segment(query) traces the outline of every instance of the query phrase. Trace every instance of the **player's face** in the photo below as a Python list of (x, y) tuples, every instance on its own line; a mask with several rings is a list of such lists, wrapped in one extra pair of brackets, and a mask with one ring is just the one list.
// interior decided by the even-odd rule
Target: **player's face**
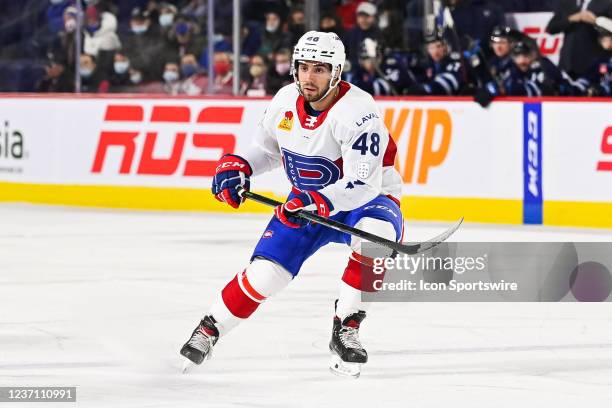
[(446, 54), (446, 45), (441, 41), (436, 41), (431, 43), (427, 44), (427, 51), (429, 55), (432, 59), (433, 61), (437, 62), (443, 59)]
[(612, 51), (612, 36), (608, 35), (600, 38), (600, 43), (603, 49), (607, 51)]
[(331, 75), (331, 70), (330, 65), (316, 62), (300, 61), (298, 65), (298, 80), (304, 97), (307, 102), (317, 101), (324, 95), (328, 88)]
[(496, 56), (502, 58), (508, 55), (510, 51), (510, 45), (508, 40), (504, 38), (501, 38), (496, 41), (491, 43), (492, 48)]
[(514, 56), (513, 57), (514, 63), (516, 64), (520, 71), (524, 72), (528, 71), (531, 65), (534, 60), (534, 56), (527, 54), (519, 54)]

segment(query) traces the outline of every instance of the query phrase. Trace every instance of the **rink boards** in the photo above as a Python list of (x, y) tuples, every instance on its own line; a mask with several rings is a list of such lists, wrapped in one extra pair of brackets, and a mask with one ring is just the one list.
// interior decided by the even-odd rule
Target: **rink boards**
[[(546, 99), (533, 100), (509, 99), (495, 102), (485, 110), (467, 98), (442, 99), (430, 98), (381, 98), (378, 102), (385, 122), (398, 147), (396, 165), (404, 181), (402, 209), (406, 218), (424, 220), (452, 220), (464, 215), (467, 221), (513, 224), (538, 224), (612, 228), (612, 103), (599, 99), (588, 100)], [(0, 201), (11, 201), (100, 207), (210, 211), (235, 211), (213, 200), (209, 190), (217, 159), (223, 154), (238, 151), (249, 142), (270, 99), (222, 98), (167, 98), (135, 96), (45, 96), (0, 94)], [(280, 170), (252, 179), (252, 189), (281, 197), (288, 191), (288, 183)], [(244, 206), (244, 211), (265, 212), (270, 210), (255, 203)]]

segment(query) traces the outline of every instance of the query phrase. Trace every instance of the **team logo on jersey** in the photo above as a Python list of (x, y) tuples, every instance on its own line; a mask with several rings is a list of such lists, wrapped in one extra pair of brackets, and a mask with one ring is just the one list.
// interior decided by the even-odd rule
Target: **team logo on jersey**
[(335, 182), (341, 177), (341, 169), (332, 161), (324, 157), (318, 156), (307, 156), (292, 152), (282, 148), (284, 167), (290, 182), (299, 189), (308, 190), (317, 190)]
[(271, 238), (273, 236), (274, 232), (273, 230), (266, 230), (263, 235), (262, 238)]
[(287, 131), (291, 131), (293, 124), (293, 113), (290, 111), (286, 111), (284, 117), (281, 121), (278, 126), (279, 129)]
[(310, 128), (314, 128), (317, 122), (318, 118), (315, 116), (309, 116), (306, 118), (306, 122), (305, 125)]
[(357, 174), (359, 178), (363, 179), (367, 178), (370, 174), (370, 164), (367, 162), (359, 162), (357, 168)]

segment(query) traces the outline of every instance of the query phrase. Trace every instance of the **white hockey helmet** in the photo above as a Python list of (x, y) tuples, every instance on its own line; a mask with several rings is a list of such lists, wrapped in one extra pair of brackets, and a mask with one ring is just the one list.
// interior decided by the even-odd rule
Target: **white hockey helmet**
[(299, 61), (312, 61), (330, 64), (332, 68), (328, 91), (318, 100), (325, 98), (334, 87), (338, 84), (346, 59), (345, 48), (339, 37), (333, 32), (328, 33), (315, 31), (309, 31), (302, 36), (294, 48), (291, 67), (291, 73), (297, 86), (299, 92), (302, 93), (297, 74), (298, 65)]

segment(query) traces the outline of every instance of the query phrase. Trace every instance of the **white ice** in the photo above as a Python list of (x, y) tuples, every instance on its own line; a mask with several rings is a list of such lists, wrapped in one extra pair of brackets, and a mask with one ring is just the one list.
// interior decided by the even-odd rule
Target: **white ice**
[[(252, 249), (268, 220), (260, 215), (216, 215), (193, 213), (137, 212), (0, 204), (0, 386), (77, 386), (77, 407), (488, 407), (600, 407), (612, 405), (612, 308), (610, 303), (380, 303), (373, 306), (361, 329), (361, 337), (371, 356), (359, 380), (337, 378), (329, 372), (327, 344), (330, 336), (333, 302), (348, 252), (343, 246), (328, 246), (306, 263), (299, 277), (282, 293), (265, 303), (251, 318), (217, 344), (213, 359), (185, 376), (180, 373), (181, 359), (177, 352), (224, 283), (247, 264)], [(467, 225), (456, 234), (455, 240), (583, 240), (612, 241), (611, 231)], [(406, 227), (412, 239), (426, 239), (442, 231), (446, 224), (408, 222)]]

